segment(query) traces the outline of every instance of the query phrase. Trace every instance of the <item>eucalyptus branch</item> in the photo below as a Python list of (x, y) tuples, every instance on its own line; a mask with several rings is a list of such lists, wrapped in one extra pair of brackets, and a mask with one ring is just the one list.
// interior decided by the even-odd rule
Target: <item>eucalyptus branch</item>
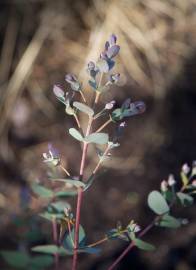
[[(89, 75), (89, 85), (95, 93), (94, 103), (90, 108), (83, 93), (82, 84), (74, 74), (66, 74), (65, 79), (70, 87), (70, 91), (66, 92), (58, 85), (54, 85), (53, 91), (57, 99), (65, 108), (65, 113), (69, 116), (73, 116), (77, 124), (77, 128), (69, 128), (68, 132), (70, 136), (82, 144), (82, 152), (79, 171), (79, 175), (76, 177), (70, 174), (68, 170), (63, 167), (57, 150), (52, 147), (48, 147), (48, 153), (43, 153), (43, 162), (51, 167), (59, 166), (68, 176), (64, 178), (57, 177), (51, 173), (50, 180), (66, 184), (62, 188), (54, 189), (46, 187), (39, 183), (32, 183), (32, 189), (35, 194), (40, 197), (47, 198), (48, 204), (40, 215), (41, 216), (52, 223), (53, 233), (53, 245), (45, 245), (33, 247), (33, 251), (45, 254), (54, 255), (56, 268), (58, 270), (59, 256), (65, 256), (73, 253), (72, 270), (77, 270), (78, 260), (78, 255), (80, 252), (87, 253), (98, 253), (100, 249), (95, 247), (109, 240), (117, 238), (130, 242), (128, 246), (112, 265), (107, 270), (112, 270), (134, 246), (146, 250), (153, 250), (154, 246), (139, 239), (144, 235), (155, 225), (164, 227), (177, 228), (183, 223), (180, 220), (170, 215), (170, 209), (177, 200), (184, 206), (192, 204), (194, 200), (192, 196), (195, 192), (196, 182), (193, 178), (196, 174), (196, 164), (194, 163), (192, 170), (186, 165), (183, 166), (181, 174), (183, 185), (182, 189), (176, 193), (175, 188), (175, 180), (173, 176), (169, 177), (168, 181), (162, 181), (161, 186), (161, 192), (155, 190), (150, 193), (148, 197), (148, 204), (151, 209), (157, 216), (145, 229), (141, 231), (140, 226), (132, 220), (129, 223), (124, 229), (118, 223), (117, 227), (107, 232), (105, 237), (91, 244), (86, 244), (86, 231), (80, 223), (83, 194), (93, 183), (102, 164), (109, 155), (109, 151), (113, 148), (119, 146), (119, 141), (123, 134), (124, 129), (126, 125), (124, 119), (130, 117), (141, 114), (145, 111), (145, 104), (141, 101), (132, 102), (131, 98), (127, 98), (120, 107), (114, 108), (115, 104), (114, 100), (107, 102), (103, 108), (97, 113), (96, 109), (100, 96), (106, 92), (110, 87), (118, 82), (120, 78), (120, 74), (111, 72), (115, 64), (115, 57), (119, 54), (120, 47), (117, 43), (117, 39), (115, 35), (111, 35), (97, 61), (88, 63), (87, 71)], [(104, 151), (99, 151), (99, 161), (95, 166), (90, 176), (85, 174), (85, 168), (89, 144), (105, 145)], [(91, 132), (92, 126), (95, 120), (109, 113), (110, 118), (98, 128), (95, 132)], [(88, 116), (88, 120), (86, 131), (84, 133), (77, 115), (79, 113), (83, 113)], [(69, 196), (77, 196), (77, 202), (75, 214), (72, 213), (70, 204), (65, 199)], [(112, 122), (116, 125), (115, 132), (113, 135), (101, 131)], [(32, 259), (31, 257), (24, 269), (30, 268)], [(60, 224), (60, 236), (58, 236), (57, 223)], [(83, 99), (83, 103), (77, 100), (78, 96)], [(68, 223), (66, 228), (65, 220)]]

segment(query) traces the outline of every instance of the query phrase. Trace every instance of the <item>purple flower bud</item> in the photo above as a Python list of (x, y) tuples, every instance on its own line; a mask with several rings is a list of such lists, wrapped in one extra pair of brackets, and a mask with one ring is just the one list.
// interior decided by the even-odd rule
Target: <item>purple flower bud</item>
[(108, 53), (104, 51), (100, 54), (100, 58), (106, 60), (108, 59), (107, 54)]
[(53, 157), (58, 157), (59, 155), (59, 151), (55, 148), (53, 146), (50, 142), (48, 145), (48, 149), (51, 154), (52, 152)]
[(111, 110), (114, 106), (116, 102), (117, 101), (112, 100), (114, 101), (111, 101), (105, 105), (105, 109), (107, 110)]
[(67, 74), (65, 77), (65, 79), (68, 83), (72, 83), (77, 81), (77, 79), (75, 75), (71, 74)]
[(119, 45), (114, 45), (112, 46), (108, 49), (106, 53), (108, 58), (111, 59), (113, 58), (119, 53), (120, 47)]
[(136, 101), (138, 102), (134, 102), (135, 108), (137, 109), (137, 113), (139, 114), (145, 112), (146, 108), (146, 106), (144, 102), (142, 101)]
[(131, 103), (131, 99), (129, 98), (127, 98), (123, 103), (121, 107), (122, 110), (128, 109), (129, 108)]
[(95, 69), (95, 63), (92, 61), (91, 60), (88, 64), (88, 70), (91, 71)]
[(58, 85), (54, 85), (53, 89), (53, 93), (54, 93), (56, 97), (60, 98), (64, 97), (64, 92)]
[(176, 182), (174, 177), (171, 173), (168, 178), (168, 185), (171, 186), (175, 185), (176, 183)]
[(110, 43), (107, 41), (106, 40), (105, 47), (105, 51), (107, 51), (110, 46)]
[(114, 34), (112, 34), (109, 39), (109, 43), (111, 47), (112, 46), (116, 44), (117, 38)]

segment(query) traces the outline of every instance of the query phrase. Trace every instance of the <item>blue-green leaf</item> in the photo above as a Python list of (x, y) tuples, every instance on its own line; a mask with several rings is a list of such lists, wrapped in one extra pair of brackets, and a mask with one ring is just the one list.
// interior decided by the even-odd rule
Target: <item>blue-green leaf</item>
[(48, 198), (53, 197), (54, 194), (53, 191), (47, 188), (46, 188), (43, 186), (36, 183), (33, 183), (31, 186), (31, 187), (33, 191), (33, 192), (42, 197)]
[(13, 267), (23, 269), (27, 269), (28, 263), (29, 265), (30, 257), (25, 253), (24, 253), (17, 251), (1, 251), (0, 253), (1, 255), (8, 264)]
[(164, 214), (159, 223), (155, 224), (162, 227), (175, 228), (179, 228), (181, 226), (181, 222), (177, 219), (174, 217), (167, 214)]
[(169, 211), (169, 207), (165, 199), (161, 193), (157, 191), (153, 191), (149, 194), (148, 199), (148, 205), (156, 214), (161, 215), (167, 213)]
[(73, 185), (72, 186), (78, 187), (76, 188), (80, 187), (84, 188), (85, 187), (85, 183), (81, 181), (77, 180), (69, 179), (51, 179), (49, 180), (63, 182)]
[(134, 244), (140, 249), (148, 251), (154, 251), (155, 249), (156, 248), (152, 245), (148, 243), (143, 241), (143, 240), (136, 238), (134, 240)]
[(185, 193), (179, 192), (176, 193), (176, 194), (178, 198), (183, 206), (189, 206), (193, 204), (193, 200), (192, 196), (189, 195)]
[(74, 102), (73, 105), (73, 106), (79, 110), (80, 111), (89, 115), (89, 116), (93, 116), (94, 115), (94, 111), (88, 106), (82, 103), (78, 102)]
[(58, 201), (50, 204), (57, 212), (64, 213), (64, 209), (66, 208), (70, 208), (70, 206), (67, 202), (63, 201)]
[(68, 251), (61, 247), (59, 247), (55, 245), (42, 245), (38, 246), (34, 247), (33, 246), (32, 251), (46, 254), (50, 254), (54, 255), (55, 254), (64, 255), (71, 254)]
[[(74, 244), (74, 239), (75, 229), (73, 228), (70, 235), (70, 233), (68, 233), (66, 234), (63, 240), (63, 247), (71, 252), (73, 252)], [(79, 231), (79, 248), (84, 246), (85, 236), (85, 232), (82, 226), (80, 224)]]
[(93, 133), (91, 134), (86, 137), (85, 136), (85, 141), (89, 143), (104, 144), (108, 143), (109, 137), (107, 133)]
[(77, 195), (77, 191), (70, 191), (72, 190), (68, 191), (69, 190), (65, 191), (61, 191), (57, 192), (54, 194), (56, 198), (57, 197), (64, 198)]
[(77, 140), (79, 141), (83, 141), (84, 139), (80, 132), (74, 128), (70, 128), (69, 130), (69, 134)]

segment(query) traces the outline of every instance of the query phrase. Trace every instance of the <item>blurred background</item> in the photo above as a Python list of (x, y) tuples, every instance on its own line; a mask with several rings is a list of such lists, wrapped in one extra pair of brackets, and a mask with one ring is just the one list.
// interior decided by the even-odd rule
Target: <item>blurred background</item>
[[(129, 96), (134, 100), (144, 100), (147, 106), (145, 114), (131, 118), (127, 122), (127, 127), (120, 148), (113, 150), (113, 158), (105, 164), (106, 171), (85, 194), (82, 212), (82, 223), (88, 233), (88, 242), (95, 241), (103, 237), (105, 232), (115, 227), (119, 219), (125, 227), (132, 218), (143, 227), (153, 218), (146, 205), (147, 194), (153, 189), (159, 188), (162, 180), (167, 178), (169, 173), (173, 173), (178, 181), (181, 166), (186, 162), (190, 165), (196, 157), (196, 127), (195, 123), (196, 103), (196, 0), (176, 0), (82, 0), (0, 0), (0, 225), (0, 249), (27, 249), (36, 243), (50, 243), (50, 226), (46, 221), (38, 218), (36, 214), (42, 202), (33, 196), (29, 188), (30, 184), (37, 180), (47, 184), (47, 169), (42, 160), (42, 153), (47, 151), (48, 142), (52, 143), (61, 153), (64, 165), (72, 170), (73, 174), (78, 175), (81, 148), (66, 132), (73, 124), (72, 119), (65, 115), (64, 107), (57, 102), (52, 92), (53, 85), (58, 82), (68, 90), (69, 86), (64, 81), (65, 73), (75, 73), (84, 83), (86, 95), (90, 101), (93, 94), (87, 83), (86, 64), (91, 60), (96, 60), (110, 34), (115, 33), (118, 37), (118, 44), (122, 47), (117, 59), (116, 70), (121, 73), (121, 83), (102, 97), (100, 107), (115, 97), (119, 105)], [(190, 270), (196, 269), (196, 231), (194, 207), (178, 211), (178, 215), (190, 219), (190, 224), (175, 231), (155, 228), (146, 238), (158, 247), (154, 253), (132, 251), (119, 266), (118, 269), (145, 270), (149, 269)], [(81, 255), (79, 269), (104, 270), (125, 247), (124, 243), (114, 241), (103, 246), (103, 253), (99, 256)], [(98, 159), (91, 148), (86, 170), (88, 174)], [(71, 259), (67, 256), (62, 262), (61, 269), (69, 269)], [(0, 258), (0, 269), (10, 269)], [(79, 118), (84, 124), (87, 119)], [(113, 132), (112, 126), (107, 130)], [(73, 207), (75, 203), (71, 200)]]

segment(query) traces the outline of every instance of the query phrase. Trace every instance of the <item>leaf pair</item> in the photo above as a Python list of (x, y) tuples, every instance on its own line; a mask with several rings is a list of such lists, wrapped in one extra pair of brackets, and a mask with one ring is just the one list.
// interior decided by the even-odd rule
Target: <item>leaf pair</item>
[(81, 133), (77, 130), (74, 128), (70, 128), (69, 130), (69, 134), (77, 140), (83, 142), (89, 143), (102, 144), (106, 144), (108, 142), (109, 138), (108, 134), (106, 133), (93, 133), (85, 137), (83, 137)]

